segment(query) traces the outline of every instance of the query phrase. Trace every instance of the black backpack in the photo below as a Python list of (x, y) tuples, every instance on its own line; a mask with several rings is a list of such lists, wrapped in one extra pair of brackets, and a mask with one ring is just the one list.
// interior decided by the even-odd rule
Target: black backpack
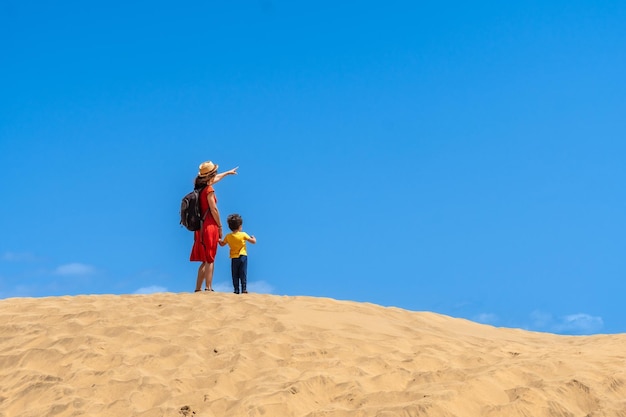
[(203, 189), (196, 189), (184, 196), (181, 203), (180, 216), (181, 217), (180, 224), (186, 227), (190, 231), (196, 231), (200, 229), (205, 217), (210, 210), (203, 214), (201, 213), (200, 204), (200, 195)]

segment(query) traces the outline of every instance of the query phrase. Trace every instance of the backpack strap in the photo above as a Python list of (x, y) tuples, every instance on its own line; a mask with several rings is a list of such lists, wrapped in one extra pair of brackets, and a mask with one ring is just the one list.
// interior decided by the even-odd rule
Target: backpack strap
[[(206, 211), (203, 215), (201, 220), (201, 224), (205, 221), (206, 217), (210, 211), (210, 205), (209, 205)], [(205, 185), (200, 191), (200, 195), (201, 197), (202, 193), (204, 190), (208, 185)]]
[[(204, 242), (203, 224), (207, 216), (211, 210), (209, 204), (209, 206), (203, 215), (201, 219), (200, 230), (201, 242), (202, 246), (206, 248)], [(202, 193), (207, 186), (205, 185), (200, 191), (200, 198), (202, 195)]]
[(210, 206), (206, 211), (202, 217), (201, 222), (204, 222), (205, 221), (206, 217), (210, 211)]

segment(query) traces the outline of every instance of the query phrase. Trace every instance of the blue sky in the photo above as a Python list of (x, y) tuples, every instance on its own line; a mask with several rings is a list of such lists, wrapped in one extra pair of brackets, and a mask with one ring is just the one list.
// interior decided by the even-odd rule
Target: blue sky
[[(211, 159), (225, 169), (239, 166), (239, 174), (215, 186), (222, 218), (235, 211), (244, 217), (244, 230), (256, 236), (259, 244), (249, 247), (249, 287), (252, 292), (327, 297), (440, 313), (495, 325), (566, 334), (622, 333), (626, 331), (625, 279), (626, 275), (625, 167), (626, 139), (626, 4), (617, 1), (439, 2), (402, 1), (294, 2), (267, 0), (244, 2), (103, 2), (4, 0), (0, 5), (0, 298), (87, 294), (116, 294), (193, 291), (197, 266), (188, 261), (193, 236), (178, 225), (180, 200), (191, 188), (199, 163)], [(228, 250), (219, 250), (214, 283), (219, 291), (230, 291)]]

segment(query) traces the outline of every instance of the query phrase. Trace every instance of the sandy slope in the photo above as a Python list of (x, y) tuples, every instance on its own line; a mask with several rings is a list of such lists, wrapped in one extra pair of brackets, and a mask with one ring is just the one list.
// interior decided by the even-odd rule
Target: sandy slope
[(0, 417), (30, 416), (187, 416), (267, 416), (271, 417), (304, 416), (576, 416), (626, 416), (626, 335), (569, 337), (490, 327), (431, 313), (413, 312), (367, 304), (308, 297), (286, 297), (254, 294), (203, 293), (193, 294), (159, 294), (144, 296), (90, 296), (0, 300)]

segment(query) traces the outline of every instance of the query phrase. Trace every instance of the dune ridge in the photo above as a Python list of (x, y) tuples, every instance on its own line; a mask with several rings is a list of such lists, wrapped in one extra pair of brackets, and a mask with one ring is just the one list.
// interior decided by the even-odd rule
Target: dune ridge
[(370, 304), (311, 297), (218, 293), (180, 294), (166, 293), (147, 295), (110, 295), (4, 299), (0, 303), (0, 417), (135, 416), (139, 417), (176, 416), (190, 417), (235, 416), (310, 417), (333, 416), (446, 416), (552, 416), (575, 417), (626, 416), (626, 335), (564, 336), (492, 327), (428, 312), (415, 312)]

